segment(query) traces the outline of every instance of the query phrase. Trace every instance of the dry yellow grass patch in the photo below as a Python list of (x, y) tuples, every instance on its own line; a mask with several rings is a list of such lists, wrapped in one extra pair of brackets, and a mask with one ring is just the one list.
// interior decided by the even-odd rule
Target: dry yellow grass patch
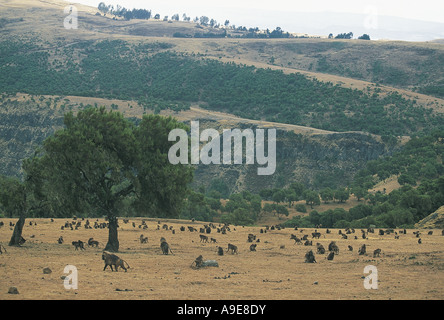
[[(147, 219), (148, 230), (139, 229), (141, 218), (130, 218), (128, 225), (119, 220), (120, 257), (127, 261), (131, 268), (126, 272), (103, 271), (102, 251), (107, 240), (108, 229), (86, 229), (82, 227), (78, 230), (60, 230), (61, 226), (69, 219), (56, 219), (53, 223), (48, 219), (27, 219), (22, 236), (28, 241), (20, 248), (7, 246), (12, 231), (8, 223), (17, 219), (0, 219), (6, 223), (0, 230), (0, 242), (6, 245), (7, 253), (0, 254), (0, 299), (105, 299), (109, 300), (120, 299), (188, 299), (193, 300), (222, 299), (258, 299), (277, 300), (300, 299), (444, 299), (444, 237), (438, 229), (431, 236), (422, 231), (422, 244), (417, 244), (417, 239), (409, 229), (395, 241), (394, 234), (379, 236), (377, 230), (369, 235), (367, 240), (361, 239), (361, 231), (357, 230), (346, 239), (342, 239), (337, 229), (326, 235), (326, 229), (317, 230), (323, 234), (319, 240), (313, 238), (313, 246), (296, 245), (290, 238), (291, 233), (300, 237), (308, 233), (310, 241), (313, 229), (299, 230), (288, 228), (260, 233), (261, 227), (231, 226), (231, 230), (225, 234), (217, 233), (216, 228), (207, 236), (216, 238), (217, 243), (200, 243), (199, 230), (205, 223), (179, 220), (161, 220), (157, 231), (158, 219)], [(78, 290), (65, 290), (62, 278), (66, 265), (74, 265), (78, 272)], [(378, 271), (378, 289), (364, 289), (364, 267), (368, 265), (375, 265)], [(317, 254), (315, 244), (319, 241), (326, 249), (331, 240), (335, 240), (341, 251), (332, 261), (326, 260), (326, 254)], [(80, 240), (86, 241), (92, 237), (100, 242), (98, 248), (86, 247), (86, 251), (76, 251), (70, 242)], [(196, 270), (189, 267), (200, 254), (206, 260), (217, 260), (219, 267), (209, 267)], [(237, 245), (240, 253), (218, 256), (216, 250), (219, 245), (226, 251), (228, 242)], [(175, 255), (162, 255), (159, 246), (161, 237), (165, 237)], [(259, 239), (256, 252), (249, 252), (248, 233), (254, 233)], [(313, 250), (317, 260), (316, 264), (304, 263), (304, 255), (309, 250)], [(365, 242), (367, 246), (367, 255), (357, 255), (358, 248)], [(180, 226), (194, 226), (199, 232), (179, 231)], [(378, 248), (382, 249), (382, 256), (373, 258), (372, 251)], [(18, 289), (19, 295), (8, 294), (8, 289), (13, 286)], [(141, 244), (138, 237), (142, 234), (148, 237), (148, 243)], [(47, 266), (53, 271), (49, 275), (42, 272)], [(56, 243), (60, 235), (66, 241), (62, 244)], [(162, 229), (163, 223), (176, 231)], [(354, 250), (348, 252), (347, 245), (352, 245)], [(33, 221), (38, 224), (29, 226), (29, 221)]]

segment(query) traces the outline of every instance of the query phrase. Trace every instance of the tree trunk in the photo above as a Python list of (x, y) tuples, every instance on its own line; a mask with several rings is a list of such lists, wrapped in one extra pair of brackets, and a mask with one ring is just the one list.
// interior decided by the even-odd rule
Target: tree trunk
[(113, 216), (108, 216), (109, 227), (109, 236), (108, 241), (105, 248), (106, 251), (114, 252), (118, 252), (119, 248), (118, 233), (117, 229), (118, 225), (118, 221), (117, 217)]
[(20, 245), (20, 241), (22, 238), (22, 232), (26, 217), (25, 216), (24, 212), (22, 210), (22, 214), (21, 212), (19, 219), (15, 225), (13, 233), (9, 243), (9, 246), (18, 246)]

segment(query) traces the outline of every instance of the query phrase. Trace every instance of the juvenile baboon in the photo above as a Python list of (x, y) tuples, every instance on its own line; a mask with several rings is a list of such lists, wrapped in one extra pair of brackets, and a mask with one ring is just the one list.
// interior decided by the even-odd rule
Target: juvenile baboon
[(214, 238), (210, 238), (210, 242), (213, 243), (217, 243), (217, 240)]
[(379, 249), (374, 250), (373, 255), (373, 257), (379, 257), (381, 252), (381, 249), (377, 248)]
[(227, 252), (231, 250), (232, 254), (237, 253), (238, 253), (238, 249), (237, 246), (234, 245), (229, 243), (227, 248)]
[(367, 245), (363, 244), (358, 251), (359, 255), (363, 255), (366, 254), (366, 246)]
[(250, 251), (256, 251), (256, 248), (257, 244), (251, 244), (250, 247)]
[(171, 254), (173, 254), (172, 250), (171, 250), (169, 245), (166, 241), (165, 238), (162, 237), (161, 239), (161, 243), (160, 245), (162, 252), (164, 255), (168, 255), (171, 251)]
[(308, 251), (305, 255), (305, 263), (316, 263), (316, 260), (314, 254), (312, 250)]
[(79, 240), (77, 241), (73, 241), (72, 244), (73, 245), (75, 246), (75, 250), (78, 250), (79, 248), (83, 250), (85, 250), (83, 241)]
[(328, 260), (333, 260), (334, 258), (335, 253), (336, 252), (332, 251), (328, 254), (327, 259)]
[[(102, 256), (102, 260), (104, 260), (105, 264), (103, 271), (105, 271), (106, 267), (110, 265), (111, 270), (116, 272), (118, 271), (118, 267), (120, 267), (126, 271), (124, 272), (127, 272), (127, 268), (129, 269), (130, 267), (128, 263), (114, 254), (104, 251), (103, 250)], [(126, 269), (125, 265), (126, 263), (127, 267)], [(114, 271), (113, 269), (113, 265), (115, 269)]]
[(208, 237), (205, 235), (201, 235), (203, 234), (199, 235), (200, 237), (200, 242), (207, 242), (208, 244)]
[(88, 242), (88, 246), (98, 247), (99, 244), (100, 243), (92, 238), (89, 238)]

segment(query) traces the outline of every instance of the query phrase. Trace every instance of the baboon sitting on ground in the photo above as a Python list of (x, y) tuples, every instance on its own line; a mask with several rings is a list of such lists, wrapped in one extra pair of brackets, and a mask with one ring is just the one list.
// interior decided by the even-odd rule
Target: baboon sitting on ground
[(305, 255), (305, 263), (316, 263), (315, 257), (312, 250), (308, 251)]
[(75, 250), (78, 250), (79, 248), (83, 250), (85, 250), (83, 241), (79, 240), (77, 241), (73, 241), (72, 244), (73, 245), (75, 246)]
[(330, 252), (327, 257), (327, 260), (333, 260), (335, 253), (334, 251), (330, 251)]
[(218, 249), (218, 255), (222, 256), (224, 253), (224, 252), (223, 248), (219, 246)]
[[(107, 268), (105, 267), (110, 266), (111, 270), (116, 272), (118, 271), (118, 267), (120, 267), (126, 271), (124, 272), (127, 272), (127, 268), (125, 266), (125, 262), (129, 270), (130, 267), (128, 263), (114, 254), (104, 251), (103, 250), (102, 256), (102, 260), (104, 260), (105, 264), (103, 271)], [(113, 265), (115, 269), (114, 271), (113, 269)]]
[(58, 243), (61, 244), (64, 242), (64, 241), (62, 236), (60, 236), (58, 240)]
[(334, 254), (339, 254), (339, 249), (335, 242), (336, 241), (333, 241), (329, 244), (328, 249), (330, 251), (332, 251), (336, 253)]
[(161, 239), (161, 243), (160, 246), (163, 254), (166, 255), (167, 255), (171, 252), (172, 255), (173, 253), (171, 249), (170, 249), (169, 245), (166, 241), (165, 238), (162, 237)]
[(197, 269), (202, 267), (203, 263), (203, 256), (201, 255), (199, 255), (191, 265), (191, 268), (193, 268)]
[(257, 244), (251, 244), (250, 247), (250, 251), (256, 251), (256, 248)]
[(325, 249), (322, 244), (318, 243), (316, 244), (317, 248), (317, 253), (319, 254), (323, 254), (325, 253)]
[(367, 245), (363, 244), (358, 251), (359, 255), (363, 255), (366, 254), (366, 246)]

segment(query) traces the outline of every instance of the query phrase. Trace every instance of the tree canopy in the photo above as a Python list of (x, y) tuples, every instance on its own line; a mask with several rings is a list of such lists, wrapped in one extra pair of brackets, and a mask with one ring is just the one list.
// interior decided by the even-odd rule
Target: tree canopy
[(156, 216), (177, 217), (187, 192), (187, 185), (192, 179), (192, 167), (170, 164), (167, 156), (169, 147), (168, 136), (169, 131), (176, 127), (187, 128), (172, 118), (166, 118), (155, 115), (145, 116), (137, 127), (118, 112), (108, 111), (103, 107), (85, 109), (77, 114), (67, 113), (64, 118), (65, 128), (58, 131), (44, 142), (42, 149), (33, 157), (25, 161), (24, 169), (28, 179), (33, 182), (34, 193), (41, 197), (46, 197), (50, 201), (52, 210), (82, 215), (87, 210), (93, 211), (93, 215), (106, 216), (109, 221), (109, 238), (106, 250), (118, 251), (117, 226), (116, 217), (126, 215), (122, 211), (125, 203), (130, 202), (130, 207), (142, 216)]

